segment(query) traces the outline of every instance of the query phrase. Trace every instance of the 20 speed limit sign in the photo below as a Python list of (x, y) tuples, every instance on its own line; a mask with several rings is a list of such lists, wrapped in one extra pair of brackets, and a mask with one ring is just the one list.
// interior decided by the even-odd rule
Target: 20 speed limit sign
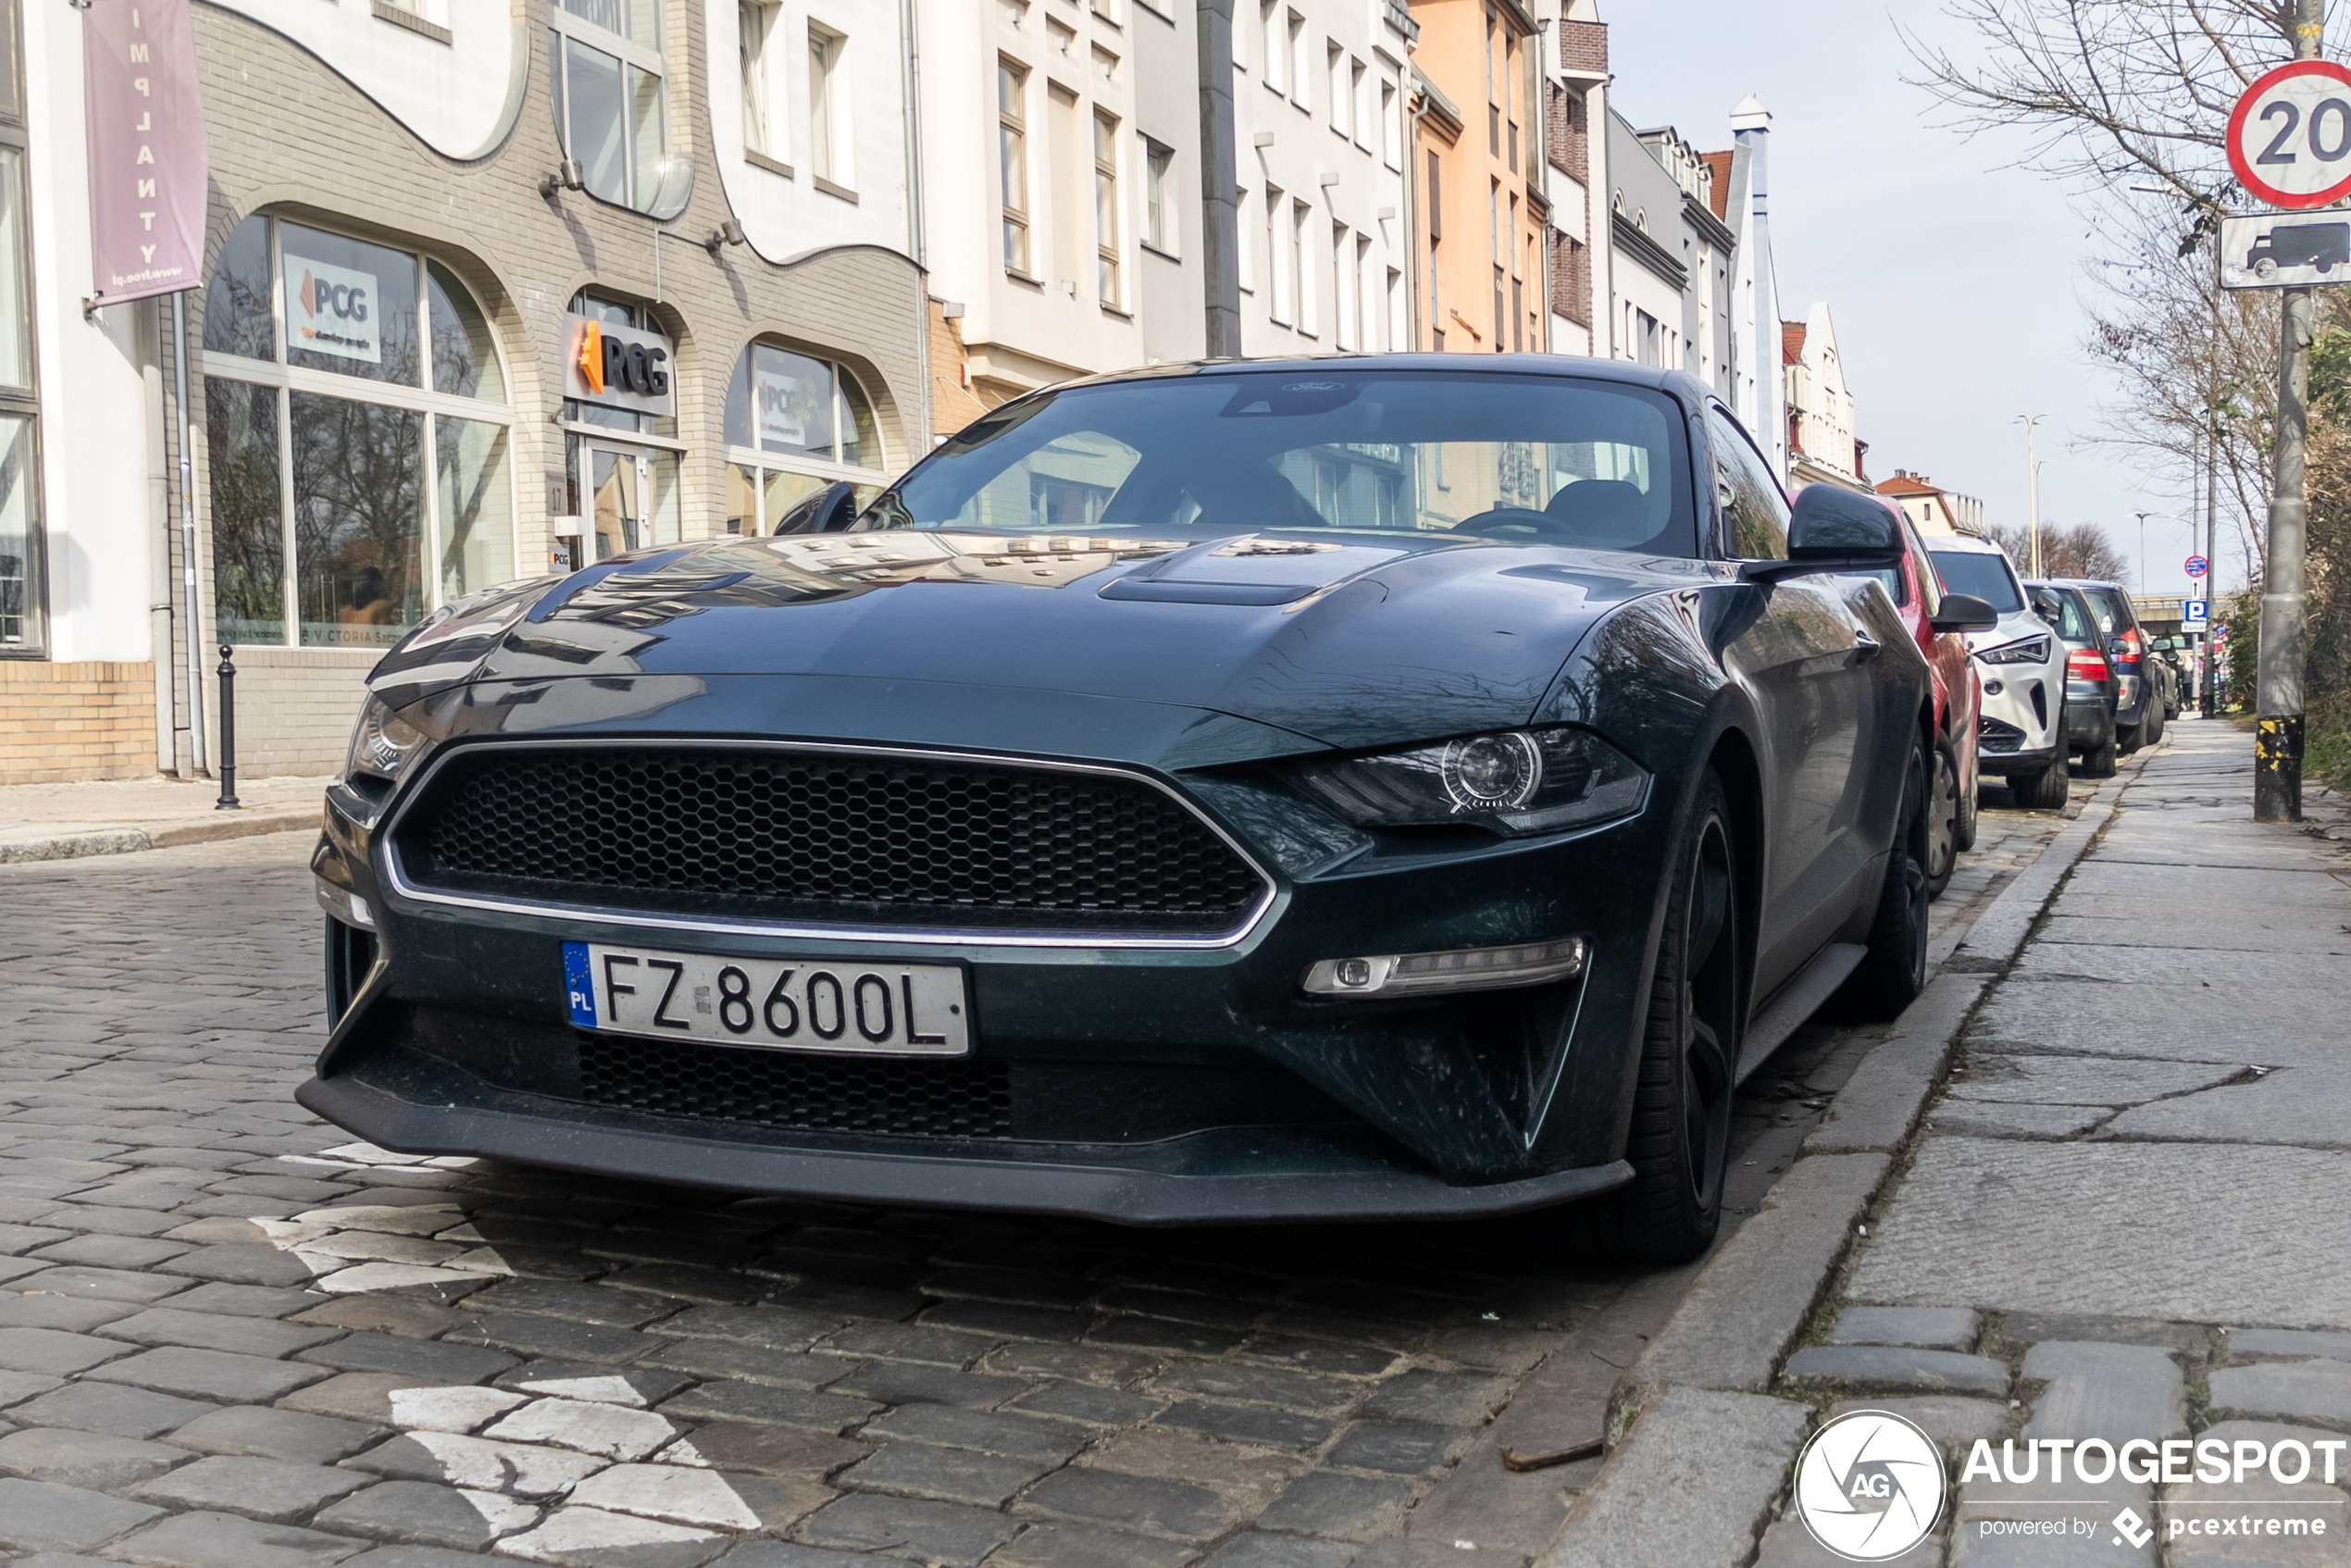
[(2231, 167), (2248, 193), (2273, 206), (2300, 209), (2325, 206), (2351, 193), (2351, 70), (2331, 61), (2301, 60), (2280, 67), (2256, 81), (2237, 102), (2229, 121), (2227, 145)]

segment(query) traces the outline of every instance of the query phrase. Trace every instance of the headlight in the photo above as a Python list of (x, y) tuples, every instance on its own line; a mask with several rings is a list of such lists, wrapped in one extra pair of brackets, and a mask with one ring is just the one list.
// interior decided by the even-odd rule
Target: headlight
[(1977, 652), (1974, 656), (1985, 664), (1996, 665), (2036, 664), (2046, 662), (2050, 655), (2051, 642), (2048, 636), (2043, 635), (1993, 649)]
[(1586, 730), (1561, 728), (1489, 733), (1403, 751), (1302, 764), (1294, 776), (1315, 798), (1358, 827), (1470, 826), (1511, 837), (1550, 832), (1608, 821), (1640, 810), (1649, 779), (1645, 771), (1613, 746)]
[(432, 739), (372, 693), (367, 699), (348, 747), (344, 775), (362, 775), (396, 784), (426, 753)]

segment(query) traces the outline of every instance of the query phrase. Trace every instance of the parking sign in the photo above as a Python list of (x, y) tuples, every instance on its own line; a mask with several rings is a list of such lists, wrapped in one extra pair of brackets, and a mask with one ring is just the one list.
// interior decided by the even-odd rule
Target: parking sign
[(2183, 624), (2188, 627), (2201, 627), (2208, 624), (2208, 602), (2202, 600), (2186, 600), (2183, 604)]

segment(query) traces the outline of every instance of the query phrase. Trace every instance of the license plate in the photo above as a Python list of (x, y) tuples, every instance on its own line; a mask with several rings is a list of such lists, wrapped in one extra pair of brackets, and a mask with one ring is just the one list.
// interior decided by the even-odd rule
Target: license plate
[(784, 1051), (940, 1056), (966, 1056), (970, 1051), (969, 1007), (964, 970), (954, 965), (785, 958), (759, 959), (574, 942), (564, 943), (565, 984), (573, 1024), (583, 1028), (642, 1037)]

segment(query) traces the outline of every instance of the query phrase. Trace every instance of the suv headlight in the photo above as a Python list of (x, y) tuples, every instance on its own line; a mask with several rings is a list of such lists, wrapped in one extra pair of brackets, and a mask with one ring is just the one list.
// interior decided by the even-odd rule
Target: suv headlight
[(364, 776), (388, 785), (396, 784), (429, 749), (432, 738), (386, 703), (379, 696), (368, 694), (348, 746), (344, 777)]
[(1980, 651), (1973, 656), (1988, 665), (2038, 664), (2048, 660), (2052, 644), (2049, 636), (2045, 634), (1992, 649)]
[(1293, 775), (1312, 796), (1358, 827), (1468, 826), (1512, 838), (1590, 826), (1632, 815), (1643, 806), (1649, 777), (1636, 762), (1589, 731), (1561, 728), (1483, 734), (1401, 751), (1300, 764)]

